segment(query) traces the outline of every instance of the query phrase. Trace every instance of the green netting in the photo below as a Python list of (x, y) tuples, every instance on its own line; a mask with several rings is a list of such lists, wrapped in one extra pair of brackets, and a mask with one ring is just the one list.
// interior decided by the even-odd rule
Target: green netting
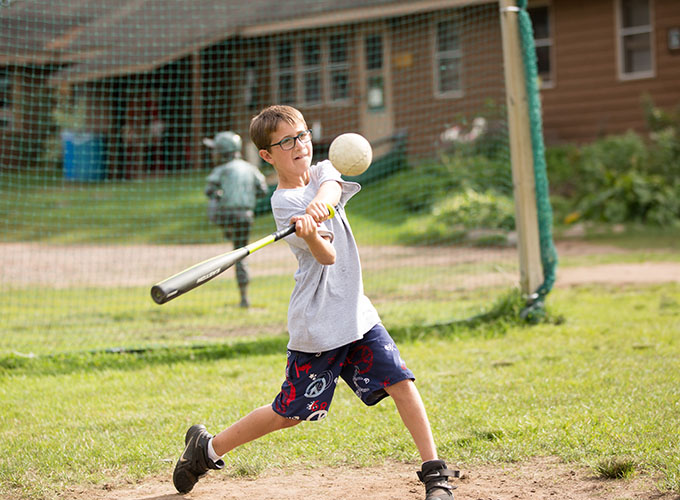
[(544, 280), (535, 292), (541, 300), (549, 293), (555, 282), (558, 260), (552, 233), (553, 224), (552, 211), (549, 196), (549, 189), (543, 137), (541, 105), (538, 84), (538, 75), (536, 55), (532, 25), (530, 17), (526, 9), (528, 0), (519, 0), (519, 24), (527, 89), (533, 158), (536, 199), (539, 230), (540, 249)]
[[(456, 2), (445, 8), (426, 2), (293, 0), (288, 2), (203, 0), (63, 0), (5, 0), (0, 5), (0, 351), (3, 355), (221, 342), (235, 337), (283, 333), (296, 260), (283, 241), (249, 256), (251, 308), (241, 309), (233, 270), (163, 307), (152, 303), (149, 292), (151, 285), (195, 263), (233, 248), (207, 217), (206, 178), (215, 165), (202, 140), (229, 129), (243, 136), (243, 156), (261, 169), (272, 192), (276, 185), (275, 172), (261, 160), (248, 137), (248, 121), (265, 105), (284, 102), (300, 108), (313, 132), (315, 160), (325, 159), (332, 138), (343, 132), (360, 132), (373, 143), (375, 163), (359, 180), (364, 187), (347, 208), (361, 253), (366, 291), (388, 327), (409, 327), (470, 317), (488, 309), (495, 298), (518, 286), (518, 267), (498, 3)], [(258, 202), (251, 240), (275, 230), (266, 197)]]

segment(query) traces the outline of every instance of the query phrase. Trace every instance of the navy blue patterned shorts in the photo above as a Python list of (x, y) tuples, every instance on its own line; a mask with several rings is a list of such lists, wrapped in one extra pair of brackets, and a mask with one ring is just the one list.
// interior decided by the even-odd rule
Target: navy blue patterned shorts
[(286, 371), (286, 379), (272, 405), (275, 412), (287, 418), (305, 420), (321, 420), (327, 415), (339, 377), (343, 379), (361, 400), (367, 405), (374, 405), (387, 396), (386, 387), (407, 379), (415, 380), (414, 375), (406, 366), (400, 355), (398, 348), (383, 325), (379, 323), (366, 333), (362, 339), (330, 351), (313, 354), (289, 350)]

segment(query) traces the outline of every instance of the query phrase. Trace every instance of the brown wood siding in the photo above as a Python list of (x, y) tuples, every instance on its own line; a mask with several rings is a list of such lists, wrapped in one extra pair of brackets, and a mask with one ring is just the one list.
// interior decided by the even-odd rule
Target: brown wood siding
[(680, 0), (655, 0), (655, 36), (657, 81), (653, 96), (656, 104), (668, 108), (680, 106), (680, 50), (669, 51), (667, 39), (669, 28), (680, 28)]
[(457, 125), (469, 127), (472, 118), (486, 113), (487, 106), (491, 103), (498, 109), (505, 107), (502, 54), (497, 4), (460, 9), (461, 22), (462, 78), (462, 96), (437, 96), (435, 87), (434, 32), (437, 22), (451, 16), (454, 12), (442, 12), (405, 18), (394, 23), (392, 36), (395, 115), (395, 128), (408, 131), (408, 150), (410, 155), (434, 156), (440, 144), (439, 136), (446, 128)]
[(618, 75), (617, 56), (617, 33), (615, 4), (614, 0), (554, 0), (552, 4), (555, 77), (555, 87), (541, 91), (546, 143), (577, 142), (588, 142), (605, 135), (622, 133), (628, 130), (645, 131), (642, 97), (648, 93), (657, 105), (664, 107), (676, 106), (680, 101), (680, 54), (670, 54), (665, 43), (668, 27), (680, 25), (680, 3), (675, 0), (653, 0), (655, 55), (655, 77), (633, 80), (620, 80)]

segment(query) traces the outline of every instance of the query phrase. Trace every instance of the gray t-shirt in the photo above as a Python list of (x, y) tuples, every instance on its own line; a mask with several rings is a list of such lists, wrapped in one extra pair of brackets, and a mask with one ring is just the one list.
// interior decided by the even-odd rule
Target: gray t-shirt
[(307, 186), (291, 189), (277, 189), (272, 195), (271, 204), (277, 227), (281, 229), (288, 226), (292, 217), (304, 214), (307, 206), (313, 199), (322, 183), (329, 181), (336, 181), (342, 184), (342, 193), (335, 217), (322, 223), (319, 232), (322, 236), (329, 236), (336, 251), (336, 262), (332, 265), (322, 265), (315, 259), (304, 240), (294, 234), (285, 238), (298, 261), (298, 269), (295, 274), (295, 286), (291, 295), (288, 313), (289, 349), (309, 353), (324, 352), (350, 343), (359, 339), (376, 324), (380, 322), (379, 314), (364, 293), (360, 260), (357, 246), (344, 210), (345, 203), (361, 189), (358, 183), (344, 181), (328, 160), (310, 167), (310, 181)]

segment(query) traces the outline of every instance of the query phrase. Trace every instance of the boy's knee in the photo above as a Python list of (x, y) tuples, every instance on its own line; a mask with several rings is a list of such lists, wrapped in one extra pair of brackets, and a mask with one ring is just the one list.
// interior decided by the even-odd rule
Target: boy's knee
[(284, 417), (278, 414), (276, 414), (277, 423), (278, 423), (280, 429), (283, 429), (293, 427), (297, 425), (302, 421), (298, 419), (293, 419)]
[(415, 385), (412, 379), (406, 379), (396, 383), (385, 388), (385, 390), (392, 398), (412, 393), (415, 389)]
[(388, 392), (402, 390), (407, 390), (411, 388), (414, 384), (413, 380), (409, 379), (405, 379), (386, 387), (386, 391)]

